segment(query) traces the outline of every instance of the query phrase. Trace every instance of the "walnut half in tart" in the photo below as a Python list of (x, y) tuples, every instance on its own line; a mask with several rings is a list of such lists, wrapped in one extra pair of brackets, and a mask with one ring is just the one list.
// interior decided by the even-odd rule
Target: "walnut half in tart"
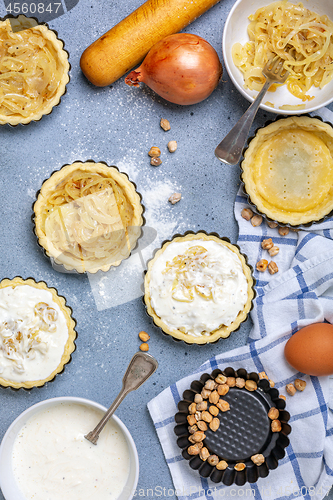
[[(0, 22), (0, 124), (26, 124), (34, 120), (39, 120), (44, 114), (49, 114), (54, 106), (58, 104), (69, 80), (69, 69), (68, 54), (63, 48), (63, 42), (57, 38), (56, 34), (45, 25), (32, 26), (28, 29), (23, 29), (29, 19), (24, 16), (20, 16), (12, 22), (16, 24), (14, 33), (9, 19)], [(23, 27), (18, 31), (20, 23)]]
[(256, 135), (245, 152), (243, 161), (241, 165), (243, 183), (251, 201), (261, 213), (278, 222), (294, 225), (310, 223), (321, 219), (333, 210), (333, 128), (328, 124), (318, 119), (302, 116), (280, 119), (257, 131)]
[(145, 279), (145, 293), (144, 298), (148, 314), (153, 318), (156, 325), (175, 338), (191, 344), (204, 344), (228, 337), (247, 317), (254, 296), (251, 270), (244, 257), (235, 246), (213, 234), (200, 233), (176, 237), (170, 241), (166, 242), (149, 263)]
[(80, 273), (85, 272), (95, 273), (100, 270), (107, 271), (112, 266), (117, 266), (130, 255), (131, 250), (135, 247), (137, 240), (141, 234), (143, 208), (140, 195), (136, 192), (134, 184), (130, 182), (126, 174), (120, 173), (116, 167), (110, 167), (103, 163), (95, 163), (90, 161), (85, 163), (77, 162), (65, 166), (53, 174), (43, 184), (34, 206), (35, 218), (35, 231), (41, 245), (49, 256), (58, 264), (62, 264), (67, 270), (75, 270)]
[(5, 387), (20, 388), (30, 388), (43, 385), (55, 377), (71, 359), (71, 354), (75, 349), (75, 322), (71, 315), (71, 311), (63, 297), (59, 296), (54, 288), (48, 288), (44, 282), (36, 282), (32, 279), (24, 280), (17, 276), (14, 280), (4, 279), (0, 283), (0, 385)]

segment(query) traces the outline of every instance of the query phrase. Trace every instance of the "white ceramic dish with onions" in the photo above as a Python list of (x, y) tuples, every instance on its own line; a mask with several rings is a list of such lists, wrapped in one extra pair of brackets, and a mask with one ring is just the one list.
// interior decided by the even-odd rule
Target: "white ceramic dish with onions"
[[(247, 31), (249, 23), (249, 16), (254, 14), (258, 9), (273, 3), (268, 0), (237, 0), (233, 6), (226, 20), (223, 33), (222, 48), (224, 63), (228, 73), (233, 83), (242, 95), (252, 103), (259, 92), (244, 88), (244, 81), (242, 72), (235, 65), (232, 58), (232, 48), (234, 44), (238, 42), (244, 45), (249, 39)], [(279, 109), (280, 106), (288, 105), (295, 106), (302, 104), (302, 100), (292, 95), (284, 84), (274, 92), (268, 92), (264, 98), (261, 108), (272, 113), (287, 115), (294, 115), (298, 114), (309, 113), (327, 105), (333, 101), (333, 80), (321, 89), (313, 87), (307, 94), (315, 96), (313, 100), (305, 102), (305, 108), (291, 110)], [(321, 15), (327, 15), (330, 20), (333, 21), (333, 4), (332, 0), (303, 0), (302, 2), (304, 7)], [(269, 102), (274, 104), (274, 108), (264, 103)], [(294, 0), (288, 3), (299, 3)]]
[[(59, 397), (40, 402), (24, 411), (9, 427), (0, 445), (0, 486), (6, 500), (30, 500), (30, 498), (81, 500), (96, 498), (102, 499), (130, 500), (134, 495), (138, 480), (139, 470), (139, 461), (135, 444), (128, 430), (119, 418), (113, 415), (100, 436), (96, 446), (84, 438), (84, 433), (88, 433), (97, 423), (107, 409), (98, 403), (86, 399), (73, 397)], [(54, 435), (56, 440), (51, 442), (41, 436), (48, 433), (48, 428)], [(97, 478), (97, 455), (100, 451), (101, 477)], [(31, 491), (37, 482), (39, 486), (41, 497)], [(81, 466), (83, 471), (81, 484), (77, 472)], [(67, 460), (67, 446), (70, 454), (74, 453), (72, 461)], [(91, 479), (96, 482), (92, 485), (93, 494), (89, 493)], [(44, 473), (38, 470), (44, 468), (44, 461), (46, 465)], [(60, 492), (62, 488), (66, 491), (65, 496)], [(75, 464), (74, 470), (71, 464)]]

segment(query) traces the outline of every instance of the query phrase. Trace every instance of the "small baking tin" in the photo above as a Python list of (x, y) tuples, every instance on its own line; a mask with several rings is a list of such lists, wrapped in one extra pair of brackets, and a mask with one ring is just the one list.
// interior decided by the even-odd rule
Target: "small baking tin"
[[(41, 244), (40, 239), (37, 233), (35, 206), (42, 189), (42, 187), (53, 175), (70, 165), (90, 163), (104, 165), (109, 168), (115, 168), (120, 174), (125, 176), (129, 182), (134, 188), (136, 193), (139, 197), (142, 210), (141, 214), (142, 224), (138, 227), (142, 228), (146, 223), (145, 216), (144, 218), (145, 207), (142, 202), (142, 195), (138, 192), (136, 184), (131, 180), (129, 178), (128, 174), (119, 170), (117, 166), (113, 165), (109, 165), (104, 161), (97, 161), (90, 159), (84, 161), (76, 160), (70, 164), (65, 164), (59, 169), (53, 171), (48, 178), (43, 181), (40, 189), (36, 193), (36, 199), (32, 205), (32, 211), (31, 220), (33, 224), (32, 230), (34, 235), (37, 239), (37, 244), (39, 248), (43, 253), (43, 254), (51, 263), (53, 269), (60, 273), (81, 275), (84, 274), (94, 274), (97, 272), (108, 272), (115, 264), (110, 264), (108, 269), (99, 269), (95, 271), (87, 271), (81, 272), (74, 268), (67, 268), (64, 264), (57, 262), (54, 256), (50, 255), (45, 247)], [(132, 254), (138, 247), (140, 238), (142, 237), (142, 231), (140, 231), (140, 236), (137, 238), (136, 243), (130, 254), (125, 260), (129, 259)]]
[(47, 28), (54, 36), (56, 41), (62, 44), (61, 50), (66, 54), (67, 58), (67, 64), (68, 66), (66, 71), (67, 77), (67, 81), (64, 85), (63, 91), (59, 93), (58, 100), (54, 102), (54, 103), (50, 109), (46, 109), (45, 112), (40, 112), (40, 117), (29, 119), (24, 119), (23, 116), (21, 120), (13, 120), (12, 116), (8, 116), (8, 121), (0, 122), (0, 125), (8, 125), (12, 127), (15, 127), (19, 125), (28, 125), (32, 122), (38, 122), (44, 117), (42, 116), (50, 115), (55, 107), (57, 107), (61, 102), (62, 97), (67, 93), (67, 86), (70, 81), (70, 75), (71, 65), (69, 61), (69, 54), (65, 48), (65, 42), (59, 36), (57, 31), (50, 28), (46, 22), (40, 22), (36, 17), (32, 16), (27, 17), (23, 13), (16, 16), (9, 14), (5, 16), (0, 18), (0, 22), (3, 22), (9, 19), (12, 25), (12, 20), (17, 20), (20, 18), (25, 18), (27, 25), (22, 27), (22, 30), (36, 26), (43, 26)]
[[(280, 120), (284, 120), (291, 117), (283, 116), (279, 116), (274, 120), (267, 120), (263, 126), (257, 128), (252, 136), (248, 138), (248, 139), (242, 153), (242, 157), (239, 164), (241, 171), (240, 178), (242, 190), (244, 195), (247, 199), (248, 204), (254, 212), (262, 216), (264, 220), (274, 223), (282, 227), (287, 227), (293, 230), (298, 230), (304, 228), (308, 228), (315, 224), (319, 224), (325, 221), (333, 216), (333, 210), (318, 220), (311, 221), (303, 224), (296, 224), (286, 223), (272, 219), (264, 213), (258, 209), (257, 205), (253, 202), (250, 195), (247, 191), (243, 177), (244, 171), (242, 167), (242, 164), (245, 158), (245, 154), (249, 147), (251, 142), (256, 136), (259, 130), (267, 127), (267, 126)], [(307, 117), (319, 120), (324, 123), (332, 127), (333, 125), (329, 122), (324, 120), (319, 116), (312, 116), (304, 112), (301, 117)], [(301, 115), (295, 115), (298, 117)]]
[(23, 278), (20, 275), (13, 278), (5, 278), (0, 281), (0, 285), (4, 283), (9, 286), (13, 283), (15, 286), (19, 281), (23, 281), (19, 285), (27, 285), (34, 286), (34, 284), (40, 285), (43, 290), (51, 291), (52, 295), (56, 295), (58, 300), (61, 304), (61, 309), (66, 309), (70, 320), (70, 327), (73, 333), (71, 350), (68, 351), (67, 356), (67, 361), (63, 363), (63, 367), (54, 373), (53, 377), (46, 380), (41, 384), (35, 385), (28, 387), (23, 386), (15, 387), (9, 384), (4, 384), (0, 383), (0, 387), (3, 389), (9, 389), (14, 391), (18, 391), (22, 389), (25, 391), (30, 391), (35, 388), (42, 388), (47, 383), (54, 382), (56, 376), (63, 373), (66, 367), (72, 360), (72, 355), (76, 348), (77, 331), (76, 330), (77, 322), (73, 315), (73, 309), (68, 305), (65, 297), (59, 294), (57, 288), (53, 287), (49, 287), (45, 281), (36, 281), (33, 277)]
[[(246, 369), (241, 368), (236, 371), (231, 366), (222, 371), (216, 368), (211, 374), (204, 373), (200, 379), (192, 382), (190, 388), (183, 393), (183, 400), (179, 402), (175, 420), (176, 424), (174, 430), (177, 437), (177, 444), (182, 450), (182, 456), (193, 470), (198, 470), (200, 477), (209, 478), (215, 483), (222, 483), (228, 486), (235, 484), (242, 487), (246, 482), (253, 483), (260, 478), (268, 477), (269, 471), (278, 468), (278, 461), (285, 456), (285, 449), (289, 444), (289, 436), (292, 427), (288, 424), (291, 415), (285, 410), (286, 402), (279, 397), (279, 390), (270, 386), (268, 379), (260, 379), (257, 372), (248, 373)], [(193, 444), (188, 440), (190, 436), (187, 418), (189, 414), (189, 406), (193, 403), (196, 394), (200, 394), (207, 380), (213, 380), (220, 374), (229, 377), (240, 378), (256, 382), (258, 388), (251, 392), (244, 388), (230, 387), (228, 393), (220, 397), (230, 404), (230, 410), (217, 414), (221, 424), (216, 432), (209, 430), (205, 431), (204, 445), (210, 453), (218, 456), (220, 460), (224, 460), (229, 464), (225, 470), (219, 470), (202, 459), (197, 455), (190, 455), (187, 450)], [(271, 421), (267, 414), (271, 407), (276, 407), (279, 411), (279, 419), (281, 426), (281, 432), (271, 432)], [(266, 460), (258, 466), (251, 459), (251, 455), (262, 454)], [(246, 464), (244, 470), (235, 470), (236, 463)]]
[(253, 303), (256, 296), (256, 289), (255, 291), (256, 280), (253, 275), (253, 267), (249, 264), (247, 255), (243, 253), (238, 245), (231, 242), (229, 238), (225, 237), (221, 237), (218, 233), (214, 232), (207, 233), (205, 230), (199, 230), (196, 232), (189, 230), (182, 234), (176, 233), (178, 234), (173, 235), (171, 239), (163, 241), (160, 247), (155, 249), (151, 258), (147, 261), (146, 268), (143, 274), (144, 283), (148, 268), (149, 263), (155, 258), (157, 252), (167, 243), (171, 242), (175, 239), (184, 237), (190, 234), (196, 235), (202, 233), (207, 236), (213, 236), (230, 244), (237, 249), (239, 253), (244, 259), (247, 266), (251, 270), (252, 285), (251, 289), (252, 297), (250, 306), (246, 316), (234, 329), (230, 330), (229, 334), (225, 337), (221, 336), (214, 340), (210, 341), (208, 336), (201, 342), (187, 342), (186, 340), (175, 337), (169, 333), (165, 332), (161, 326), (157, 324), (154, 317), (149, 312), (145, 296), (145, 291), (142, 299), (146, 313), (153, 321), (154, 325), (159, 328), (163, 335), (170, 337), (176, 342), (182, 342), (188, 345), (199, 345), (216, 344), (221, 339), (229, 337), (231, 333), (237, 332), (240, 328), (242, 323), (244, 323), (248, 318), (250, 312), (253, 308)]

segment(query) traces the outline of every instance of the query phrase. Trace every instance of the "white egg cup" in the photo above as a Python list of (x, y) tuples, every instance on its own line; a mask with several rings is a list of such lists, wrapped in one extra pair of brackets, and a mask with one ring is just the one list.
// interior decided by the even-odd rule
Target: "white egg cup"
[[(13, 471), (12, 464), (13, 445), (19, 432), (27, 421), (36, 414), (61, 403), (74, 403), (82, 405), (105, 412), (107, 408), (93, 401), (82, 398), (74, 397), (58, 397), (42, 401), (32, 406), (19, 415), (10, 426), (6, 432), (1, 443), (0, 450), (0, 486), (6, 500), (27, 500), (17, 484)], [(130, 469), (126, 484), (117, 500), (131, 500), (134, 495), (137, 486), (139, 474), (139, 462), (137, 450), (133, 439), (127, 428), (117, 416), (113, 415), (111, 418), (118, 427), (124, 436), (127, 442), (130, 459)]]
[[(226, 20), (223, 33), (222, 44), (222, 49), (225, 66), (230, 77), (235, 86), (244, 97), (252, 103), (259, 92), (253, 90), (245, 89), (244, 84), (243, 73), (235, 65), (232, 58), (232, 48), (235, 43), (239, 42), (243, 45), (250, 40), (247, 31), (249, 21), (248, 17), (256, 12), (260, 8), (274, 2), (269, 0), (237, 0), (233, 6)], [(274, 92), (268, 92), (264, 98), (264, 102), (259, 107), (272, 113), (287, 115), (297, 115), (311, 112), (327, 105), (333, 101), (333, 80), (322, 89), (313, 87), (309, 90), (308, 94), (315, 97), (313, 100), (303, 103), (301, 99), (297, 98), (290, 93), (284, 84)], [(333, 0), (303, 0), (303, 5), (308, 9), (322, 15), (325, 14), (333, 21)], [(297, 109), (291, 110), (279, 109), (280, 106), (287, 105), (294, 105), (305, 104), (304, 109)], [(274, 104), (274, 108), (265, 104), (265, 102), (270, 102)], [(290, 3), (296, 3), (294, 0)]]

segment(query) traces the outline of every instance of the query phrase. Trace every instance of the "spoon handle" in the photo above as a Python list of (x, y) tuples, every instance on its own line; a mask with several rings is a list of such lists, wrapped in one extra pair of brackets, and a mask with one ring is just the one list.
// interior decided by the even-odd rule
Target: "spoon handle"
[(100, 433), (109, 419), (118, 407), (127, 394), (141, 386), (156, 370), (158, 366), (158, 362), (149, 354), (142, 352), (137, 352), (133, 357), (130, 362), (123, 378), (123, 385), (121, 390), (113, 403), (93, 430), (86, 435), (84, 437), (92, 443), (96, 445)]

